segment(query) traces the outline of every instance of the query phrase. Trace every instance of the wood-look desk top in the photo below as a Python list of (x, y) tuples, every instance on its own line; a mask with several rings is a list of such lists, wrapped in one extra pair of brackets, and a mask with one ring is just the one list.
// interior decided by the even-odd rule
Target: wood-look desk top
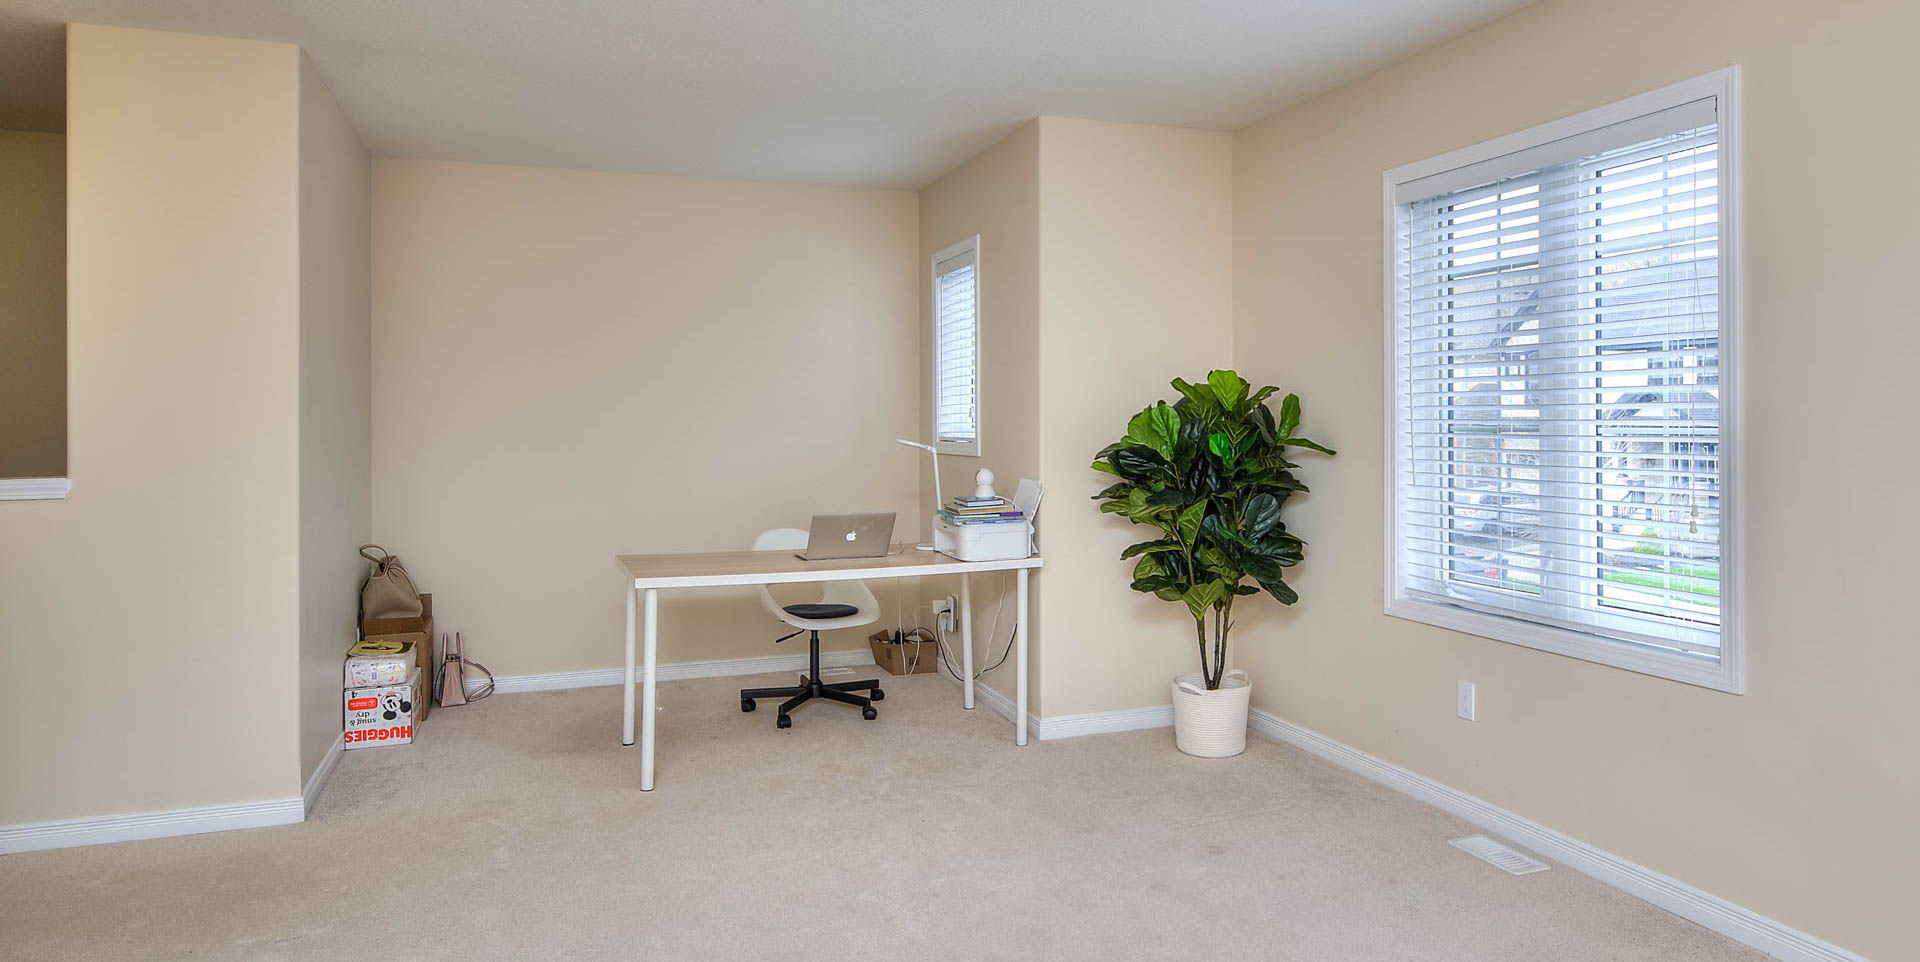
[(892, 545), (887, 557), (809, 561), (798, 558), (793, 550), (739, 551), (703, 553), (628, 555), (616, 556), (616, 562), (632, 579), (634, 588), (658, 588), (815, 582), (872, 578), (891, 578), (1041, 568), (1044, 560), (1038, 555), (1022, 559), (967, 562), (907, 545)]

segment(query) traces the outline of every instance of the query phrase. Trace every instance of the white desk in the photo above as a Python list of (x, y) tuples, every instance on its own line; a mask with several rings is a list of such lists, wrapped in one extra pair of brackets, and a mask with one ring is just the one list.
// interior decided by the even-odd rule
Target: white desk
[(922, 552), (909, 545), (895, 545), (889, 555), (879, 558), (808, 562), (787, 551), (745, 551), (685, 554), (622, 555), (615, 560), (627, 576), (626, 607), (623, 745), (635, 743), (636, 596), (640, 598), (641, 650), (641, 789), (648, 792), (654, 788), (657, 648), (657, 594), (662, 589), (881, 579), (958, 574), (961, 578), (960, 611), (964, 708), (974, 708), (972, 624), (969, 574), (1013, 569), (1016, 573), (1016, 745), (1026, 746), (1029, 660), (1029, 571), (1043, 566), (1041, 557), (999, 561), (963, 562), (935, 552)]

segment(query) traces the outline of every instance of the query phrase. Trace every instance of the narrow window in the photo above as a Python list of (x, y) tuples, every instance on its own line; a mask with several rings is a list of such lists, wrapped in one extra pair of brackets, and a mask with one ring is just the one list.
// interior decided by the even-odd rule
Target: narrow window
[(933, 431), (936, 445), (945, 453), (977, 456), (980, 452), (979, 237), (974, 237), (936, 253), (932, 259)]

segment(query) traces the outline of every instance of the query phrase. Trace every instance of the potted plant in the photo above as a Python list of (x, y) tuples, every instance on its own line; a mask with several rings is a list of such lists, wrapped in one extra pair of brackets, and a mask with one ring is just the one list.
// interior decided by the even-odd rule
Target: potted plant
[(1288, 606), (1299, 598), (1284, 579), (1284, 570), (1302, 561), (1305, 542), (1286, 531), (1280, 511), (1293, 492), (1308, 490), (1292, 473), (1297, 466), (1285, 457), (1287, 447), (1305, 448), (1331, 455), (1333, 450), (1296, 434), (1301, 405), (1296, 394), (1283, 398), (1277, 418), (1264, 402), (1278, 390), (1270, 386), (1255, 391), (1233, 370), (1216, 370), (1200, 385), (1176, 378), (1170, 383), (1182, 396), (1172, 405), (1159, 401), (1132, 417), (1124, 438), (1099, 450), (1091, 467), (1120, 479), (1095, 496), (1103, 510), (1158, 529), (1159, 537), (1128, 546), (1120, 558), (1136, 559), (1131, 588), (1184, 604), (1195, 621), (1201, 672), (1176, 676), (1173, 686), (1176, 744), (1182, 752), (1205, 757), (1226, 757), (1244, 751), (1251, 687), (1244, 671), (1226, 669), (1234, 601), (1264, 591)]

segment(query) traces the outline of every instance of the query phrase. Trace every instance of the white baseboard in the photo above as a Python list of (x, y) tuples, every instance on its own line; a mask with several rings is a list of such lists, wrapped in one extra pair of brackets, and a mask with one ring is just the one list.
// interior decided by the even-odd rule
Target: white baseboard
[(0, 479), (0, 501), (29, 500), (59, 500), (67, 497), (71, 489), (71, 480), (64, 478), (14, 478), (12, 479)]
[[(1172, 726), (1172, 707), (1167, 705), (1074, 715), (1043, 717), (1028, 713), (1029, 737), (1038, 740), (1054, 740), (1089, 735), (1168, 727)], [(1017, 716), (1014, 701), (983, 682), (975, 682), (976, 701), (1011, 723)], [(942, 670), (941, 675), (958, 686), (962, 685), (961, 680)]]
[(1060, 716), (1048, 716), (1040, 719), (1040, 733), (1035, 736), (1045, 741), (1096, 734), (1171, 727), (1173, 723), (1172, 705), (1164, 705), (1114, 711)]
[(1353, 772), (1411, 796), (1564, 865), (1740, 943), (1787, 962), (1867, 962), (1863, 957), (1763, 916), (1673, 878), (1624, 859), (1504, 809), (1255, 708), (1250, 715), (1252, 731), (1299, 748)]
[[(1017, 716), (1016, 707), (1014, 701), (983, 682), (976, 682), (975, 687), (976, 703), (989, 709), (1012, 724)], [(1029, 712), (1028, 717), (1028, 730), (1030, 738), (1037, 740), (1045, 739), (1043, 720)], [(962, 681), (942, 669), (939, 674), (952, 682), (958, 687), (963, 687)]]
[(304, 799), (294, 798), (126, 815), (112, 815), (53, 822), (0, 827), (0, 854), (5, 854), (107, 843), (298, 823), (304, 821)]
[(305, 814), (311, 812), (315, 803), (328, 782), (344, 751), (344, 738), (338, 735), (328, 748), (314, 771), (307, 781), (303, 791), (303, 820)]
[[(666, 681), (806, 670), (809, 657), (804, 651), (796, 654), (660, 664), (656, 666), (657, 681)], [(618, 685), (624, 682), (624, 667), (581, 671), (541, 674), (496, 676), (495, 691), (500, 694)], [(822, 669), (874, 665), (871, 649), (850, 650), (821, 652)]]

